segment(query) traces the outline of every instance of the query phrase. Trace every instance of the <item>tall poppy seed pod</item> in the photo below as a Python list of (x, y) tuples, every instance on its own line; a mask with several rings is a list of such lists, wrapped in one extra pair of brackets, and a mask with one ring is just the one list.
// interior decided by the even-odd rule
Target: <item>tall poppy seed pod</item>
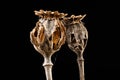
[(76, 53), (77, 57), (77, 60), (79, 68), (80, 72), (79, 70), (80, 76), (80, 80), (85, 80), (84, 75), (84, 62), (83, 53), (85, 48), (87, 44), (88, 38), (88, 34), (87, 30), (84, 25), (82, 21), (81, 20), (87, 15), (81, 15), (77, 16), (73, 15), (72, 16), (64, 19), (64, 21), (63, 21), (66, 27), (66, 34), (67, 38), (66, 39), (68, 46), (72, 51)]
[(47, 11), (41, 10), (39, 11), (35, 11), (35, 15), (39, 16), (39, 18), (38, 22), (37, 22), (35, 27), (30, 33), (30, 38), (31, 42), (33, 45), (35, 49), (36, 50), (44, 57), (44, 61), (43, 66), (44, 66), (47, 80), (52, 80), (52, 67), (53, 65), (51, 60), (51, 56), (57, 51), (58, 51), (65, 42), (66, 38), (65, 33), (66, 30), (61, 20), (63, 18), (68, 14), (60, 13), (57, 11), (51, 12), (53, 11)]

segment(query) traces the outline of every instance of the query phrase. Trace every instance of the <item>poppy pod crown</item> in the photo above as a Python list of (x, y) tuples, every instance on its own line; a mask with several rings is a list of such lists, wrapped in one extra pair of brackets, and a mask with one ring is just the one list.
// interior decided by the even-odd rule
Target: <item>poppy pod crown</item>
[(38, 11), (34, 11), (35, 13), (35, 15), (39, 16), (39, 17), (47, 19), (47, 18), (51, 19), (49, 18), (59, 18), (57, 19), (63, 18), (69, 14), (60, 13), (57, 11), (53, 11), (55, 12), (49, 11), (40, 10)]

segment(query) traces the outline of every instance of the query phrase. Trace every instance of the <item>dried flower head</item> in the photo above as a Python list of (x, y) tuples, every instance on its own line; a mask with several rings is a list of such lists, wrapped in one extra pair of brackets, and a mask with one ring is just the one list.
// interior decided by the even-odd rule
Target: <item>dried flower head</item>
[(60, 48), (64, 43), (66, 38), (65, 33), (66, 30), (63, 24), (60, 19), (66, 16), (68, 14), (60, 13), (57, 11), (51, 12), (53, 11), (47, 11), (41, 10), (39, 11), (35, 11), (35, 15), (39, 16), (40, 17), (38, 22), (37, 22), (35, 27), (30, 33), (30, 38), (33, 45), (36, 50), (43, 55), (47, 55), (47, 56), (52, 54), (60, 49)]

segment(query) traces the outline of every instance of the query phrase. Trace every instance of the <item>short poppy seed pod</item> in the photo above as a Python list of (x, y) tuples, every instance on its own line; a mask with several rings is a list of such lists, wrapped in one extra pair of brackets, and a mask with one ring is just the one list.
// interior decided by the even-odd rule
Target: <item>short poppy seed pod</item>
[(81, 15), (77, 16), (73, 15), (70, 17), (66, 18), (63, 20), (64, 24), (66, 27), (66, 36), (67, 38), (66, 39), (68, 46), (72, 51), (76, 53), (77, 57), (77, 60), (79, 69), (80, 77), (79, 75), (80, 79), (81, 80), (85, 80), (84, 73), (84, 63), (83, 52), (87, 44), (88, 38), (88, 34), (87, 30), (84, 25), (82, 21), (81, 21), (86, 15), (81, 16), (83, 15)]

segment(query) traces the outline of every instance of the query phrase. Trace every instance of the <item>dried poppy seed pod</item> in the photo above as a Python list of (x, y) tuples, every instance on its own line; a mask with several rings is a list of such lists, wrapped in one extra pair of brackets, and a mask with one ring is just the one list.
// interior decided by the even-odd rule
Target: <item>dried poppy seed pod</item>
[(87, 30), (84, 25), (82, 21), (81, 20), (87, 15), (82, 15), (84, 16), (80, 15), (79, 16), (71, 15), (73, 16), (64, 19), (64, 21), (63, 21), (66, 27), (66, 31), (67, 29), (66, 34), (67, 38), (66, 39), (68, 40), (66, 40), (68, 44), (68, 46), (71, 50), (77, 54), (77, 59), (79, 68), (80, 72), (79, 70), (80, 76), (80, 80), (84, 80), (85, 79), (84, 76), (84, 63), (83, 52), (87, 44), (88, 38), (88, 34)]
[(53, 65), (51, 61), (51, 56), (57, 51), (58, 51), (65, 42), (66, 38), (65, 33), (66, 30), (63, 24), (60, 19), (65, 17), (68, 14), (60, 13), (57, 11), (54, 12), (41, 10), (39, 11), (35, 11), (35, 15), (39, 16), (40, 18), (38, 22), (37, 22), (35, 27), (30, 33), (30, 38), (31, 42), (36, 50), (41, 54), (43, 55), (44, 59), (43, 67), (44, 65), (47, 80), (52, 80), (52, 65)]

